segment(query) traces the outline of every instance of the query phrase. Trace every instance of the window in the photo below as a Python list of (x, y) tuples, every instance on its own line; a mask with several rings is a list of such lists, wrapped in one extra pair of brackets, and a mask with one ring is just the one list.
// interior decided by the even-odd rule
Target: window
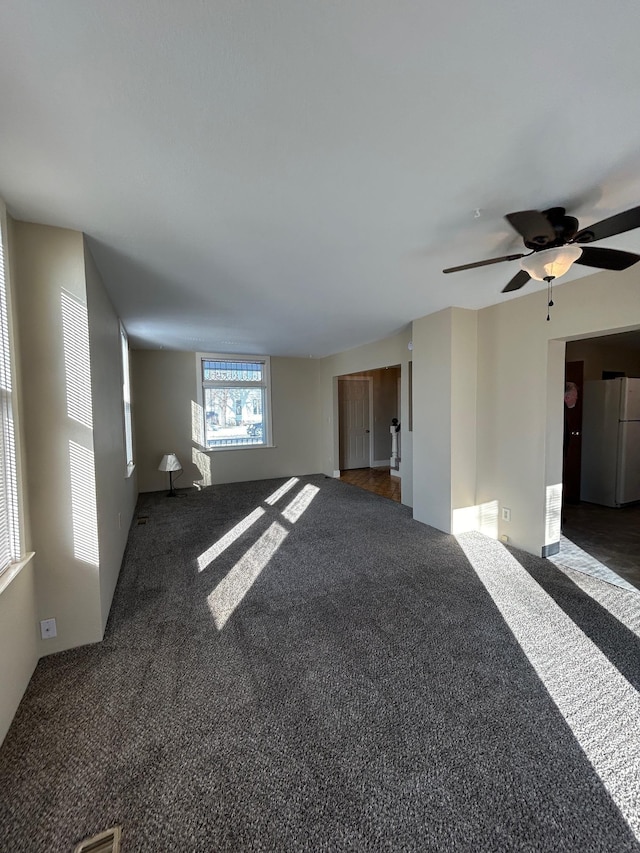
[(5, 253), (4, 248), (5, 230), (4, 209), (0, 207), (0, 574), (22, 557), (21, 533), (20, 528), (16, 448), (14, 426), (14, 401), (9, 313), (9, 296), (7, 282), (5, 276)]
[(124, 423), (126, 476), (130, 476), (134, 469), (133, 450), (133, 440), (131, 406), (130, 383), (129, 349), (128, 338), (122, 323), (120, 323), (121, 354), (122, 362), (123, 390), (123, 411)]
[(270, 361), (268, 357), (232, 356), (201, 353), (197, 355), (204, 421), (204, 444), (210, 450), (252, 446), (267, 446), (271, 444), (270, 391)]

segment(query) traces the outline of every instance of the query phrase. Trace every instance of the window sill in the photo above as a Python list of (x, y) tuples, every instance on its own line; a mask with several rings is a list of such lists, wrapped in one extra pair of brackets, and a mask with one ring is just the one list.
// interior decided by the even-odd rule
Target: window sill
[(28, 552), (22, 560), (12, 564), (0, 575), (0, 595), (6, 589), (13, 580), (31, 560), (34, 556), (36, 552)]
[(126, 479), (130, 478), (133, 474), (135, 470), (135, 463), (126, 466), (125, 475), (125, 479)]
[(215, 453), (219, 452), (259, 450), (268, 449), (276, 449), (278, 445), (268, 444), (259, 445), (242, 445), (222, 447), (212, 447), (204, 448), (203, 451), (209, 453)]

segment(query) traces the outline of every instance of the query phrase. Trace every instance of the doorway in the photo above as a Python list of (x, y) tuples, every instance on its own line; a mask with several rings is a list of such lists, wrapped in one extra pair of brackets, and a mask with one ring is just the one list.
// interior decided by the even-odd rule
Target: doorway
[(387, 367), (368, 370), (337, 377), (338, 454), (340, 477), (344, 481), (400, 502), (400, 471), (391, 471), (392, 439), (391, 430), (392, 420), (400, 417), (400, 390), (401, 368), (399, 364)]
[[(640, 590), (640, 502), (613, 507), (585, 500), (590, 479), (585, 482), (583, 474), (593, 465), (593, 436), (588, 434), (592, 420), (584, 414), (583, 398), (597, 392), (598, 386), (589, 384), (609, 381), (619, 377), (640, 378), (640, 330), (634, 331), (567, 342), (565, 353), (565, 381), (575, 383), (578, 391), (578, 401), (574, 409), (565, 409), (565, 440), (568, 444), (563, 457), (563, 487), (564, 499), (560, 553), (557, 560), (565, 565), (615, 582), (615, 577), (606, 573), (611, 572)], [(602, 450), (603, 455), (611, 451), (611, 446)]]

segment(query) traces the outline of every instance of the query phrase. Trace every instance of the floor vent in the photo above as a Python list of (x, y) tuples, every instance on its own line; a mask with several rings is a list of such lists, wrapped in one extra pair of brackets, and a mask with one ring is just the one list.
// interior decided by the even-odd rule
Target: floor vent
[(137, 518), (137, 522), (138, 526), (146, 524), (148, 520), (148, 516), (138, 516)]
[(74, 853), (120, 853), (120, 849), (121, 828), (116, 826), (97, 835), (83, 841), (76, 847)]

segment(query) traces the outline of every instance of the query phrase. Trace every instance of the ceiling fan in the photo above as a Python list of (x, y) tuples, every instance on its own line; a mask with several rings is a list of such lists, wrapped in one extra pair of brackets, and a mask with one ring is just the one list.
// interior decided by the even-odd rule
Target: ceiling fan
[(579, 229), (579, 222), (575, 217), (567, 216), (564, 207), (554, 207), (544, 211), (530, 210), (511, 213), (504, 216), (510, 224), (522, 237), (525, 245), (531, 252), (508, 255), (445, 269), (444, 274), (507, 261), (520, 260), (521, 269), (503, 289), (503, 293), (520, 289), (531, 279), (550, 282), (567, 272), (573, 263), (608, 270), (623, 270), (640, 261), (640, 256), (626, 251), (582, 245), (613, 236), (640, 227), (640, 205), (598, 222), (586, 228)]

